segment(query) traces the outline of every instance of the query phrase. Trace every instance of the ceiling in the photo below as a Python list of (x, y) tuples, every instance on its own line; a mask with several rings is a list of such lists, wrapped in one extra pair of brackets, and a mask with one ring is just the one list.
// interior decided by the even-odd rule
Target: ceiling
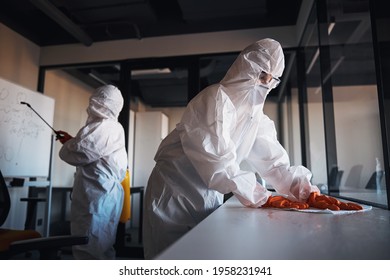
[(276, 26), (295, 25), (302, 0), (7, 0), (1, 2), (0, 21), (11, 28), (40, 46), (64, 44), (81, 42), (87, 45), (102, 41), (152, 37), (159, 36), (254, 28)]
[[(1, 3), (0, 22), (41, 47), (76, 43), (91, 47), (94, 43), (114, 40), (137, 39), (162, 36), (209, 32), (296, 25), (302, 0), (6, 0)], [(150, 73), (132, 71), (132, 88), (131, 95), (140, 99), (147, 105), (159, 107), (185, 106), (188, 101), (188, 70), (182, 60), (166, 59), (147, 61), (143, 60), (138, 63), (138, 69), (148, 69)], [(370, 41), (366, 22), (368, 18), (361, 12), (366, 10), (367, 0), (329, 0), (330, 14), (336, 15), (337, 25), (332, 32), (331, 44), (342, 44), (347, 41)], [(109, 63), (104, 65), (88, 65), (80, 67), (66, 67), (64, 71), (94, 88), (106, 83), (119, 84), (120, 63)], [(200, 63), (200, 74), (201, 88), (220, 80), (236, 57), (237, 53), (201, 57)], [(368, 76), (363, 66), (373, 58), (361, 56), (362, 50), (359, 46), (348, 50), (348, 56), (337, 70), (350, 73), (351, 83), (358, 75), (363, 82)], [(320, 73), (313, 68), (316, 78), (307, 82), (317, 87)], [(334, 52), (332, 59), (336, 62), (346, 54)], [(290, 54), (285, 51), (287, 62)], [(297, 77), (291, 76), (290, 80), (294, 81)], [(317, 40), (312, 35), (311, 40)], [(345, 52), (344, 48), (339, 49)]]
[[(151, 37), (220, 31), (295, 25), (297, 20), (302, 0), (117, 0), (8, 0), (2, 1), (0, 13), (0, 21), (29, 40), (42, 47), (56, 45), (80, 43), (89, 46), (97, 42), (130, 39), (139, 39)], [(138, 97), (147, 105), (160, 107), (185, 106), (188, 101), (187, 71), (183, 66), (170, 63), (166, 65), (159, 63), (149, 66), (163, 73), (157, 74), (132, 72), (132, 96)], [(114, 64), (104, 65), (66, 68), (65, 71), (92, 87), (97, 87), (104, 83), (118, 84), (119, 78), (120, 64)], [(226, 54), (203, 58), (200, 62), (201, 72), (201, 88), (220, 80), (233, 61), (237, 54)], [(170, 69), (169, 73), (160, 69)]]

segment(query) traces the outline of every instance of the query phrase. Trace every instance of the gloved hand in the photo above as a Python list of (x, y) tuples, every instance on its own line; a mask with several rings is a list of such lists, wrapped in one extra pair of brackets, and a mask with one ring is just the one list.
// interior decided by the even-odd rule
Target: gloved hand
[[(57, 136), (56, 139), (57, 140), (58, 140), (63, 144), (69, 140), (73, 138), (74, 137), (70, 135), (66, 132), (61, 130), (60, 130), (56, 131)], [(61, 137), (58, 137), (58, 135), (61, 135)]]
[(267, 201), (262, 207), (266, 207), (283, 208), (290, 208), (301, 209), (305, 209), (309, 208), (309, 205), (307, 203), (303, 202), (293, 201), (286, 198), (282, 196), (270, 196)]
[(307, 204), (311, 207), (322, 209), (329, 209), (334, 211), (345, 210), (361, 210), (364, 208), (360, 205), (355, 203), (349, 202), (348, 203), (342, 202), (335, 198), (330, 196), (319, 194), (315, 192), (312, 192), (309, 197), (307, 201)]

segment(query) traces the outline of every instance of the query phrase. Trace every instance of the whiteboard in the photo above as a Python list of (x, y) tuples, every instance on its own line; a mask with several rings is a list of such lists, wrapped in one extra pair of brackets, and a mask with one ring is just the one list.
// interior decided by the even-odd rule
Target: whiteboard
[(52, 126), (54, 115), (54, 99), (15, 84), (0, 78), (0, 169), (5, 177), (47, 177), (49, 172), (52, 131), (33, 110), (27, 106), (19, 103), (24, 102), (29, 103), (34, 110), (41, 115), (44, 120)]

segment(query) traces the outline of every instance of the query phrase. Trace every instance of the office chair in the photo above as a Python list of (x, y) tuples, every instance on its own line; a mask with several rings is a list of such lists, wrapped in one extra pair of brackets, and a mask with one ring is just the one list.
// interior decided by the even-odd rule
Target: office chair
[(380, 170), (382, 171), (377, 171), (373, 172), (373, 173), (369, 179), (365, 187), (365, 189), (378, 190), (382, 189), (383, 184), (382, 180), (384, 176), (384, 171)]
[(340, 190), (339, 189), (342, 177), (344, 172), (343, 170), (339, 170), (337, 166), (333, 166), (335, 167), (332, 167), (329, 177), (329, 183), (328, 181), (329, 190), (334, 191)]
[(22, 254), (35, 251), (39, 252), (39, 259), (59, 259), (59, 253), (61, 248), (69, 246), (88, 244), (88, 236), (73, 236), (67, 235), (46, 237), (42, 237), (40, 233), (34, 230), (21, 230), (2, 228), (1, 227), (6, 220), (11, 207), (10, 195), (4, 178), (0, 169), (0, 259), (11, 259), (20, 257)]

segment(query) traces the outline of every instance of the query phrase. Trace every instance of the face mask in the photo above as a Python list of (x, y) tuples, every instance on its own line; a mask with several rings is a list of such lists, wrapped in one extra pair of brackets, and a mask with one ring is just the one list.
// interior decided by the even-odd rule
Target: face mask
[(257, 80), (256, 83), (256, 87), (261, 88), (265, 90), (270, 91), (272, 89), (269, 84), (265, 84), (263, 83), (259, 80)]
[(265, 99), (268, 94), (271, 90), (267, 85), (265, 85), (258, 80), (256, 83), (256, 91), (258, 95), (262, 97), (263, 101)]

